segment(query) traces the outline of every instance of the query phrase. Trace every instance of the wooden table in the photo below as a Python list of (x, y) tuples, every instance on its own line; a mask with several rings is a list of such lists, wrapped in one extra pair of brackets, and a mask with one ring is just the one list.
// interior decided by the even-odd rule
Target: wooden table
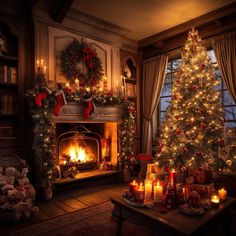
[(131, 206), (124, 202), (123, 198), (121, 197), (119, 198), (111, 198), (111, 202), (114, 204), (114, 208), (112, 212), (112, 217), (117, 220), (117, 224), (116, 235), (121, 235), (122, 223), (124, 219), (127, 219), (133, 221), (139, 225), (141, 225), (147, 229), (152, 235), (187, 236), (205, 235), (209, 236), (211, 231), (218, 231), (217, 227), (222, 226), (224, 234), (228, 236), (231, 234), (228, 229), (230, 220), (229, 214), (230, 210), (236, 206), (236, 199), (228, 197), (226, 201), (220, 204), (219, 208), (213, 208), (205, 211), (202, 215), (194, 216), (188, 216), (181, 213), (178, 209), (170, 210), (166, 210), (164, 206), (156, 204), (153, 208), (139, 208)]

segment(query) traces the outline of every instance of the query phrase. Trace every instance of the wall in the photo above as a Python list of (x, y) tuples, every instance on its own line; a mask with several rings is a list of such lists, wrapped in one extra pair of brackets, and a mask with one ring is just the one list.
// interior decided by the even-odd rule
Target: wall
[(104, 68), (104, 72), (108, 79), (108, 88), (115, 90), (117, 86), (117, 81), (120, 86), (120, 49), (124, 48), (129, 51), (137, 53), (137, 42), (126, 38), (127, 37), (121, 35), (126, 33), (121, 29), (110, 24), (106, 24), (98, 20), (84, 15), (72, 9), (69, 10), (64, 20), (61, 24), (54, 22), (50, 16), (50, 12), (47, 7), (42, 4), (33, 8), (33, 18), (35, 30), (35, 59), (39, 59), (43, 58), (46, 62), (46, 64), (49, 68), (46, 77), (50, 80), (58, 82), (63, 81), (63, 76), (61, 75), (58, 63), (58, 59), (61, 50), (65, 48), (68, 43), (75, 39), (79, 39), (83, 38), (87, 40), (88, 43), (92, 43), (96, 48), (99, 58), (102, 60)]

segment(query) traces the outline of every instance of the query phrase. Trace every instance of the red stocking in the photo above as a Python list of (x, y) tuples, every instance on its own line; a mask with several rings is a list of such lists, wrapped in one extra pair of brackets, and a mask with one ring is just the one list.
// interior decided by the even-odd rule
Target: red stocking
[(53, 111), (55, 116), (59, 116), (60, 112), (60, 108), (67, 103), (66, 100), (65, 96), (63, 91), (62, 90), (60, 91), (56, 94), (56, 102), (57, 102), (55, 106), (54, 107)]
[(85, 110), (84, 111), (84, 117), (85, 119), (89, 119), (91, 114), (95, 108), (92, 100), (92, 97), (88, 99), (85, 99), (86, 103), (87, 101), (87, 106)]
[(48, 93), (46, 92), (42, 92), (38, 93), (35, 97), (35, 102), (38, 107), (42, 107), (42, 100), (46, 98), (48, 95)]

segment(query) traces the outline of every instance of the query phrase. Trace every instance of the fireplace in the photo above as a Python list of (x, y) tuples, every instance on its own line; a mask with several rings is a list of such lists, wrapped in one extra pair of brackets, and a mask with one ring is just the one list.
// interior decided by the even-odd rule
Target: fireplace
[(57, 168), (59, 173), (56, 177), (55, 184), (58, 185), (70, 182), (81, 181), (81, 180), (91, 178), (97, 178), (100, 176), (104, 176), (120, 173), (118, 155), (119, 150), (118, 135), (118, 128), (119, 124), (122, 120), (123, 111), (120, 106), (107, 107), (97, 107), (97, 116), (85, 121), (82, 114), (84, 107), (77, 103), (70, 103), (61, 108), (60, 116), (52, 118), (55, 123), (56, 145), (56, 157), (55, 157)]

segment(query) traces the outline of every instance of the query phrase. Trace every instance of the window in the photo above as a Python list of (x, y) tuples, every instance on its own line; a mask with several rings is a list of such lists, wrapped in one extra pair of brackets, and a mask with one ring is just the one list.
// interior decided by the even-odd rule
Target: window
[[(219, 84), (216, 89), (220, 92), (220, 98), (222, 105), (224, 109), (226, 122), (227, 127), (232, 128), (236, 128), (236, 105), (229, 93), (223, 81), (219, 70), (217, 66), (215, 55), (213, 50), (212, 49), (208, 51), (208, 53), (212, 62), (216, 69), (215, 73), (216, 79), (218, 79), (220, 83)], [(171, 88), (173, 83), (175, 79), (175, 73), (181, 62), (181, 59), (171, 59), (173, 60), (169, 60), (167, 68), (166, 77), (164, 85), (162, 91), (158, 107), (158, 127), (159, 129), (162, 123), (162, 122), (165, 118), (166, 111), (169, 104), (170, 104), (171, 98)]]

